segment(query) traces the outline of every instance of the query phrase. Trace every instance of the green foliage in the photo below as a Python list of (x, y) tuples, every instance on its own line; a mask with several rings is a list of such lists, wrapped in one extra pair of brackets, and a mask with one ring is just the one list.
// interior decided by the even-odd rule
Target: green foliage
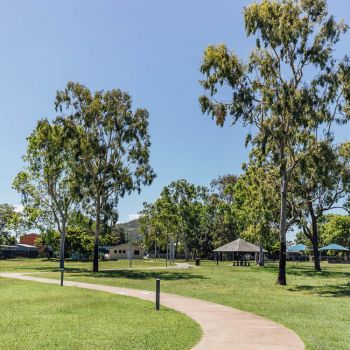
[(0, 245), (5, 244), (15, 244), (15, 238), (14, 234), (17, 229), (21, 219), (20, 214), (16, 212), (14, 207), (8, 204), (0, 204)]
[(237, 176), (230, 174), (228, 174), (212, 180), (210, 184), (210, 194), (206, 201), (206, 208), (203, 231), (207, 231), (207, 236), (211, 237), (212, 245), (212, 249), (216, 248), (229, 242), (237, 238), (238, 230), (236, 216), (234, 209), (234, 204), (235, 200), (234, 195), (234, 187), (237, 181)]
[(338, 145), (334, 145), (331, 136), (311, 144), (310, 151), (295, 168), (294, 176), (290, 184), (290, 201), (292, 210), (296, 212), (296, 222), (299, 228), (303, 230), (306, 240), (299, 235), (297, 236), (298, 241), (302, 241), (312, 247), (314, 257), (315, 267), (317, 271), (321, 270), (318, 250), (320, 246), (324, 241), (323, 234), (320, 235), (320, 225), (324, 221), (323, 216), (329, 211), (336, 208), (348, 209), (350, 182), (350, 156), (348, 143)]
[(51, 230), (55, 224), (60, 235), (60, 267), (64, 268), (64, 251), (65, 239), (67, 232), (67, 225), (69, 214), (73, 207), (76, 201), (75, 188), (79, 186), (73, 175), (73, 164), (74, 164), (72, 139), (65, 137), (65, 131), (56, 118), (52, 123), (45, 119), (38, 122), (36, 128), (28, 138), (28, 145), (26, 155), (23, 157), (27, 165), (25, 170), (20, 172), (16, 177), (13, 183), (13, 187), (22, 195), (22, 203), (24, 207), (24, 224), (28, 227), (34, 226), (43, 230)]
[(281, 194), (280, 205), (280, 266), (278, 283), (286, 285), (285, 270), (286, 232), (295, 220), (295, 215), (287, 220), (287, 210), (289, 183), (293, 178), (295, 168), (304, 157), (308, 155), (311, 149), (310, 144), (315, 141), (315, 134), (329, 135), (329, 124), (333, 122), (346, 123), (350, 117), (350, 70), (348, 58), (338, 61), (333, 55), (333, 48), (348, 27), (342, 22), (337, 23), (333, 17), (328, 14), (325, 0), (264, 0), (258, 3), (253, 3), (244, 9), (244, 19), (247, 36), (255, 36), (256, 44), (246, 63), (224, 45), (210, 46), (205, 50), (204, 57), (200, 68), (205, 78), (200, 82), (208, 94), (200, 97), (202, 112), (210, 114), (219, 126), (223, 126), (229, 116), (234, 125), (240, 120), (244, 125), (253, 126), (254, 135), (248, 133), (247, 142), (260, 149), (262, 155), (272, 164), (279, 167)]
[(179, 242), (182, 244), (186, 256), (189, 257), (190, 252), (193, 254), (200, 253), (199, 245), (201, 230), (201, 219), (203, 218), (204, 202), (207, 197), (207, 192), (206, 188), (200, 186), (196, 186), (182, 179), (171, 183), (163, 189), (159, 198), (152, 204), (145, 203), (140, 218), (141, 232), (145, 235), (146, 244), (150, 247), (153, 242), (157, 242), (158, 246), (164, 247), (169, 238), (172, 238), (176, 244), (176, 250)]
[(313, 143), (307, 156), (305, 156), (295, 169), (295, 174), (290, 185), (290, 190), (292, 194), (293, 209), (299, 212), (300, 218), (299, 223), (303, 223), (310, 215), (314, 215), (316, 220), (320, 220), (324, 213), (338, 206), (339, 207), (347, 208), (348, 197), (350, 188), (350, 152), (349, 143), (345, 143), (335, 146), (330, 137)]
[(257, 244), (261, 241), (265, 249), (271, 250), (275, 250), (278, 240), (279, 206), (279, 194), (278, 173), (276, 168), (267, 163), (258, 162), (252, 157), (250, 163), (245, 166), (245, 172), (239, 177), (235, 186), (233, 189), (234, 193), (234, 210), (241, 237)]
[(144, 109), (133, 111), (131, 97), (126, 93), (118, 89), (107, 91), (97, 91), (93, 93), (86, 87), (78, 83), (69, 82), (64, 90), (57, 92), (55, 104), (65, 131), (65, 137), (74, 141), (74, 178), (79, 185), (76, 189), (76, 193), (80, 197), (83, 208), (96, 222), (94, 249), (94, 270), (98, 271), (98, 248), (101, 225), (114, 225), (118, 218), (117, 206), (119, 198), (135, 190), (140, 192), (142, 186), (151, 184), (155, 176), (154, 172), (149, 163), (150, 151), (150, 138), (148, 130), (148, 111)]
[[(38, 237), (35, 241), (35, 245), (39, 247), (42, 246), (44, 247), (46, 251), (50, 247), (52, 248), (52, 252), (56, 254), (54, 255), (59, 255), (60, 249), (60, 233), (57, 231), (51, 228), (46, 228), (48, 229), (42, 229), (39, 236)], [(64, 253), (66, 258), (69, 253), (65, 250)]]
[(322, 241), (324, 245), (328, 245), (333, 243), (341, 245), (345, 247), (350, 248), (350, 216), (346, 215), (328, 214), (330, 215), (326, 215), (320, 229), (321, 233)]
[(174, 181), (163, 189), (160, 196), (153, 204), (145, 203), (140, 218), (140, 227), (145, 239), (146, 247), (152, 248), (155, 242), (160, 247), (164, 249), (166, 242), (169, 238), (173, 239), (176, 244), (176, 249), (187, 256), (200, 256), (207, 257), (211, 255), (213, 249), (218, 246), (229, 242), (236, 238), (237, 234), (232, 193), (232, 189), (237, 179), (235, 175), (225, 175), (211, 181), (211, 189), (201, 186), (196, 186), (189, 183), (185, 180)]
[(54, 223), (60, 233), (64, 233), (65, 227), (67, 223), (69, 211), (73, 204), (75, 183), (72, 175), (72, 153), (71, 144), (68, 140), (64, 138), (64, 129), (58, 124), (56, 119), (52, 124), (47, 120), (40, 120), (35, 129), (28, 138), (28, 146), (26, 155), (23, 157), (27, 165), (25, 171), (21, 171), (16, 177), (12, 186), (22, 195), (22, 200), (27, 226), (44, 227)]

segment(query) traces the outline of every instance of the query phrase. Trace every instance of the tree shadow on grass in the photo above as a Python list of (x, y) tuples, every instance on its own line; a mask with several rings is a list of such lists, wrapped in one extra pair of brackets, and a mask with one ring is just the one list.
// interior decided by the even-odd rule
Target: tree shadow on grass
[(289, 288), (289, 291), (307, 291), (311, 293), (311, 294), (315, 294), (324, 297), (350, 297), (350, 284), (346, 284), (344, 285), (334, 285), (318, 286), (302, 285), (296, 286), (292, 288)]
[(99, 278), (123, 278), (139, 280), (153, 279), (158, 278), (169, 281), (176, 280), (180, 280), (209, 279), (202, 275), (190, 273), (185, 271), (159, 271), (125, 270), (115, 270), (113, 271), (105, 271), (97, 273), (90, 272), (84, 273), (80, 271), (79, 276)]
[[(27, 266), (29, 267), (18, 267), (18, 270), (28, 270), (33, 271), (52, 272), (59, 272), (60, 270), (61, 269), (57, 266), (53, 266), (39, 267), (37, 266), (33, 267)], [(88, 268), (69, 267), (65, 267), (64, 270), (65, 272), (70, 273), (88, 272), (92, 270)]]
[[(287, 271), (286, 272), (288, 278), (288, 275), (299, 276), (304, 277), (302, 276), (309, 277), (316, 277), (320, 278), (324, 277), (331, 278), (350, 278), (350, 272), (340, 271), (328, 270), (328, 267), (322, 267), (322, 271), (320, 272), (316, 272), (313, 267), (309, 266), (298, 266), (300, 267), (294, 266), (296, 267), (287, 267)], [(264, 268), (264, 270), (269, 272), (276, 273), (277, 273), (279, 267), (275, 266), (269, 266)]]
[(296, 276), (301, 276), (316, 277), (323, 278), (321, 277), (334, 278), (350, 278), (350, 272), (338, 271), (331, 271), (324, 269), (320, 272), (316, 272), (315, 270), (311, 269), (291, 269), (293, 270), (288, 270), (287, 273), (288, 274)]

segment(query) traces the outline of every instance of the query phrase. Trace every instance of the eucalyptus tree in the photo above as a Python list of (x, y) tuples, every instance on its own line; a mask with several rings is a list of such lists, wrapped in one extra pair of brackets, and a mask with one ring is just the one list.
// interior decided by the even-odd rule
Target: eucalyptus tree
[(248, 164), (243, 167), (244, 172), (239, 176), (234, 188), (234, 212), (239, 232), (242, 237), (258, 243), (260, 248), (259, 261), (260, 266), (264, 266), (264, 261), (263, 246), (272, 251), (278, 239), (278, 228), (279, 216), (278, 205), (279, 199), (278, 172), (276, 168), (270, 164), (258, 160), (252, 155)]
[(0, 244), (12, 244), (15, 242), (15, 238), (13, 234), (16, 229), (17, 231), (19, 225), (21, 221), (21, 217), (20, 213), (16, 212), (15, 207), (9, 204), (3, 203), (5, 204), (0, 204)]
[(28, 138), (28, 145), (26, 154), (23, 158), (26, 163), (26, 167), (24, 171), (19, 172), (14, 181), (13, 186), (22, 196), (23, 212), (28, 226), (33, 225), (37, 227), (50, 227), (55, 224), (60, 235), (60, 268), (64, 268), (64, 250), (67, 231), (67, 225), (70, 212), (75, 204), (75, 191), (76, 183), (73, 176), (72, 167), (74, 160), (72, 156), (72, 143), (64, 137), (64, 128), (55, 121), (51, 123), (45, 119), (39, 121), (35, 129)]
[(216, 247), (223, 245), (234, 240), (237, 236), (237, 223), (234, 211), (234, 204), (235, 200), (234, 195), (234, 187), (237, 181), (237, 176), (232, 174), (226, 174), (228, 175), (219, 176), (211, 181), (209, 195), (206, 201), (207, 213), (206, 217), (207, 227), (211, 232), (213, 243)]
[(255, 46), (246, 63), (224, 45), (210, 46), (205, 50), (201, 71), (206, 78), (200, 83), (209, 94), (199, 97), (202, 111), (212, 115), (218, 125), (223, 126), (229, 115), (233, 125), (240, 121), (254, 132), (247, 134), (247, 142), (261, 149), (268, 159), (279, 168), (280, 178), (280, 222), (279, 226), (280, 246), (279, 268), (277, 284), (286, 284), (286, 230), (290, 223), (286, 220), (289, 182), (293, 176), (293, 170), (304, 155), (310, 138), (310, 132), (323, 127), (335, 119), (344, 123), (350, 116), (350, 71), (347, 58), (338, 62), (334, 57), (334, 47), (348, 27), (342, 22), (336, 22), (334, 18), (328, 14), (326, 0), (264, 0), (259, 3), (253, 3), (244, 9), (244, 19), (247, 36), (256, 36)]
[(325, 215), (320, 226), (320, 230), (323, 244), (327, 245), (333, 243), (341, 245), (348, 248), (350, 247), (350, 215), (329, 214)]
[(180, 240), (183, 245), (186, 259), (189, 258), (190, 251), (191, 249), (193, 254), (200, 231), (200, 215), (201, 205), (207, 193), (207, 189), (203, 186), (197, 186), (188, 182), (187, 180), (183, 179), (174, 181), (164, 188), (161, 194), (161, 196), (168, 207), (176, 216), (176, 228), (175, 233), (176, 250)]
[(350, 187), (350, 143), (345, 143), (338, 145), (334, 145), (331, 138), (317, 142), (308, 156), (303, 158), (295, 169), (295, 175), (290, 184), (290, 204), (293, 210), (299, 212), (299, 219), (296, 221), (310, 242), (313, 250), (315, 271), (321, 271), (319, 251), (319, 225), (324, 215), (331, 210), (336, 209), (348, 210)]
[(56, 110), (60, 113), (67, 137), (73, 140), (75, 145), (75, 167), (74, 172), (79, 188), (78, 194), (81, 198), (85, 210), (93, 217), (96, 224), (94, 246), (93, 272), (98, 272), (99, 242), (102, 214), (107, 213), (112, 224), (117, 214), (118, 200), (126, 194), (136, 191), (140, 192), (143, 185), (150, 185), (156, 175), (149, 163), (150, 153), (150, 139), (148, 127), (149, 112), (145, 109), (137, 109), (133, 112), (131, 97), (126, 93), (118, 89), (92, 92), (86, 87), (78, 83), (69, 82), (64, 90), (56, 92)]
[(144, 207), (140, 214), (139, 223), (140, 221), (140, 230), (144, 238), (146, 245), (150, 248), (153, 244), (155, 259), (157, 255), (157, 250), (165, 249), (168, 252), (169, 239), (175, 240), (174, 235), (177, 230), (178, 220), (176, 209), (166, 197), (163, 189), (162, 195), (153, 203), (144, 203)]
[(189, 258), (190, 253), (194, 254), (198, 253), (201, 239), (201, 234), (203, 227), (205, 211), (204, 209), (208, 192), (206, 188), (202, 186), (197, 186), (188, 182), (187, 180), (181, 179), (170, 183), (169, 185), (164, 187), (158, 199), (152, 204), (144, 203), (144, 209), (140, 212), (141, 229), (148, 241), (155, 240), (162, 243), (166, 242), (170, 239), (174, 240), (175, 246), (175, 258), (177, 254), (179, 243), (183, 246), (186, 259)]

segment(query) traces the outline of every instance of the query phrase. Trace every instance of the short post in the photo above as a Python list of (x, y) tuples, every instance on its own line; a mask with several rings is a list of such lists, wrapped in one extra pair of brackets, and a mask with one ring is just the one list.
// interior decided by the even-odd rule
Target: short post
[(156, 279), (156, 310), (160, 310), (160, 279)]
[(61, 280), (60, 285), (63, 286), (64, 271), (63, 267), (62, 269), (61, 267)]

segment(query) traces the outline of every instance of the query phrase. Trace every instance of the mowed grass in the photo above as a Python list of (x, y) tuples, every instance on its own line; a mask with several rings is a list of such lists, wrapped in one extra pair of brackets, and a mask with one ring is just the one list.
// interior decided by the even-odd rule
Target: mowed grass
[(48, 285), (35, 282), (27, 282), (0, 278), (0, 289), (1, 293), (0, 304), (0, 349), (6, 350), (37, 349), (116, 349), (120, 350), (149, 349), (188, 349), (200, 339), (201, 331), (200, 326), (183, 314), (164, 308), (159, 311), (155, 311), (152, 303), (128, 297), (81, 289)]
[[(288, 286), (280, 286), (275, 284), (277, 273), (277, 265), (270, 263), (266, 268), (260, 268), (256, 266), (246, 267), (232, 267), (229, 262), (224, 262), (217, 265), (213, 262), (204, 262), (199, 269), (173, 270), (122, 270), (101, 272), (96, 274), (85, 271), (78, 271), (66, 274), (66, 279), (117, 286), (141, 289), (154, 290), (155, 278), (160, 278), (162, 291), (193, 297), (226, 305), (257, 314), (282, 324), (296, 332), (303, 340), (307, 349), (319, 350), (350, 349), (350, 265), (335, 265), (323, 263), (323, 273), (315, 273), (311, 264), (307, 263), (297, 265), (293, 263), (288, 263)], [(44, 277), (59, 278), (59, 273), (48, 273)]]
[[(47, 260), (49, 259), (38, 259), (18, 258), (16, 259), (0, 260), (0, 272), (5, 271), (20, 272), (54, 271), (59, 270), (59, 262), (55, 259)], [(67, 261), (65, 264), (65, 271), (90, 271), (92, 267), (92, 261), (81, 262)], [(165, 260), (156, 260), (158, 261), (141, 259), (139, 260), (132, 260), (132, 268), (157, 267), (165, 267)], [(112, 269), (129, 268), (130, 264), (129, 260), (119, 260), (117, 261), (100, 261), (100, 269)]]

